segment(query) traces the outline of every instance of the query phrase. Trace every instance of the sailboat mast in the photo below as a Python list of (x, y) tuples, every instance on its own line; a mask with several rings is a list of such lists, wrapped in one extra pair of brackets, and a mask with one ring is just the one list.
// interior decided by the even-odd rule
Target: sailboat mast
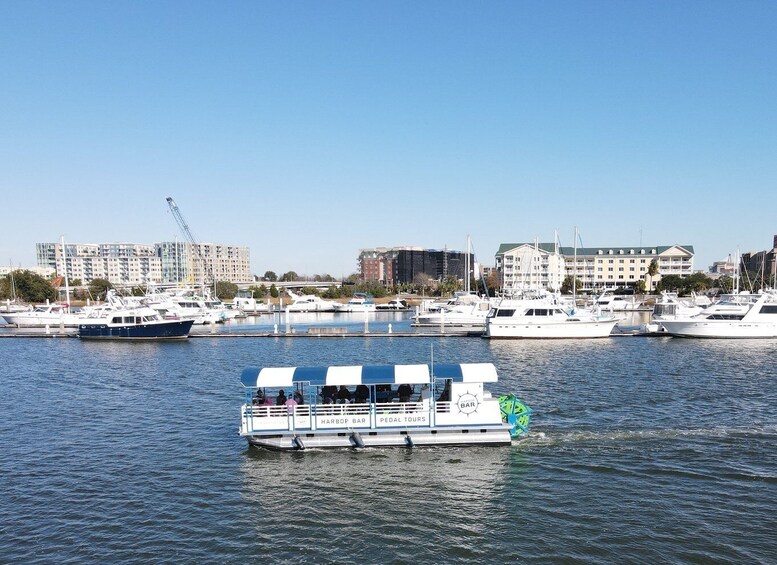
[(465, 290), (466, 294), (469, 294), (471, 290), (470, 277), (470, 271), (471, 267), (470, 260), (470, 248), (471, 242), (469, 234), (467, 237), (466, 249), (465, 264)]
[(66, 249), (64, 240), (64, 236), (62, 234), (61, 238), (61, 242), (63, 258), (63, 275), (65, 284), (66, 298), (66, 304), (69, 309), (70, 306), (70, 292), (68, 274), (67, 269), (67, 265), (66, 258), (67, 260)]
[(575, 225), (574, 238), (574, 257), (573, 262), (574, 260), (573, 269), (573, 304), (576, 304), (576, 290), (577, 268), (577, 247), (578, 229)]

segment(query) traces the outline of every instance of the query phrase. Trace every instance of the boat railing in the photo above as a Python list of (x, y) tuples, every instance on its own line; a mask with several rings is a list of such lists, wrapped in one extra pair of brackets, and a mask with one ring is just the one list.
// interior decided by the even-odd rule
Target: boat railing
[[(244, 405), (244, 416), (263, 417), (287, 417), (291, 415), (295, 417), (326, 416), (350, 416), (369, 415), (372, 409), (378, 414), (386, 414), (410, 412), (429, 410), (424, 401), (419, 402), (397, 402), (379, 403), (317, 404), (313, 406), (305, 404), (289, 405)], [(437, 412), (450, 412), (450, 402), (437, 403)]]

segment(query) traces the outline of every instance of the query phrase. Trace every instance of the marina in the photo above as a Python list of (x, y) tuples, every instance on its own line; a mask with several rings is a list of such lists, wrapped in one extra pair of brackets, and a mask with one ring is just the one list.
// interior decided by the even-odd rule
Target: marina
[[(603, 562), (620, 560), (770, 562), (775, 557), (771, 519), (777, 508), (777, 484), (773, 448), (777, 435), (770, 409), (777, 401), (777, 385), (770, 370), (773, 342), (758, 340), (711, 340), (645, 339), (497, 341), (442, 337), (339, 341), (311, 339), (266, 340), (214, 339), (139, 343), (12, 339), (0, 341), (4, 360), (0, 372), (6, 391), (0, 403), (6, 417), (0, 423), (0, 477), (5, 495), (0, 501), (4, 522), (3, 558), (9, 562), (135, 560), (173, 553), (183, 561), (253, 561), (272, 553), (276, 561), (296, 560), (303, 545), (310, 561), (333, 561), (341, 551), (316, 539), (349, 540), (348, 558), (360, 562), (413, 560), (419, 562), (499, 559), (545, 561), (561, 556), (597, 555)], [(282, 453), (249, 447), (237, 432), (241, 416), (239, 372), (260, 359), (267, 366), (349, 365), (428, 362), (432, 345), (435, 359), (494, 364), (500, 377), (493, 396), (515, 391), (534, 410), (530, 432), (524, 439), (502, 447), (315, 449)], [(56, 418), (37, 426), (41, 402), (55, 406)], [(521, 523), (520, 547), (511, 533)], [(447, 525), (430, 531), (428, 521)]]

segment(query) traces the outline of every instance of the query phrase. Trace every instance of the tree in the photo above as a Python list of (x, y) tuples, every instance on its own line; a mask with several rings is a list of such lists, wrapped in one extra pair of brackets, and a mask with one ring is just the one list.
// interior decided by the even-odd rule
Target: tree
[(279, 293), (278, 289), (275, 284), (272, 284), (270, 288), (270, 294), (272, 298), (277, 298), (279, 297)]
[(445, 295), (449, 295), (460, 289), (460, 285), (459, 280), (453, 276), (449, 276), (438, 285), (438, 291), (441, 296)]
[(234, 299), (236, 295), (238, 290), (238, 286), (232, 282), (226, 281), (217, 281), (215, 285), (215, 293), (218, 298), (230, 300)]
[(322, 297), (329, 299), (334, 299), (342, 297), (342, 293), (340, 288), (339, 288), (334, 285), (330, 285), (328, 289), (323, 293), (322, 292)]
[(424, 293), (430, 288), (431, 284), (431, 277), (426, 273), (422, 272), (417, 274), (416, 274), (413, 280), (414, 284)]
[(306, 286), (301, 288), (301, 293), (305, 295), (318, 295), (319, 293), (317, 288), (315, 287), (310, 286)]
[[(28, 270), (18, 270), (13, 273), (15, 291), (18, 298), (23, 301), (28, 302), (44, 302), (47, 300), (53, 301), (57, 299), (58, 294), (56, 290), (47, 279)], [(6, 277), (2, 286), (4, 298), (11, 298), (12, 293), (11, 290), (10, 277)]]
[(656, 285), (656, 289), (658, 292), (665, 291), (675, 291), (682, 294), (685, 289), (685, 281), (680, 275), (664, 275)]
[(93, 279), (89, 285), (89, 292), (94, 300), (104, 300), (107, 294), (108, 290), (113, 288), (113, 286), (107, 279), (97, 278)]
[(567, 275), (563, 281), (560, 289), (562, 294), (571, 294), (573, 291), (573, 282), (576, 289), (582, 289), (582, 282), (580, 278), (575, 278), (571, 275)]
[(646, 274), (650, 277), (650, 282), (647, 289), (652, 291), (653, 285), (653, 280), (655, 276), (659, 273), (659, 267), (657, 259), (653, 258), (650, 263)]
[(634, 292), (638, 294), (644, 294), (646, 291), (646, 284), (644, 280), (638, 280), (634, 285)]
[(288, 271), (282, 275), (280, 280), (284, 282), (290, 282), (299, 280), (299, 277), (297, 273), (293, 271)]
[(278, 278), (276, 273), (272, 271), (266, 271), (263, 277), (263, 280), (271, 282), (275, 282), (279, 279)]
[(733, 290), (733, 278), (727, 275), (722, 275), (717, 281), (717, 287), (721, 289), (722, 292), (727, 293)]

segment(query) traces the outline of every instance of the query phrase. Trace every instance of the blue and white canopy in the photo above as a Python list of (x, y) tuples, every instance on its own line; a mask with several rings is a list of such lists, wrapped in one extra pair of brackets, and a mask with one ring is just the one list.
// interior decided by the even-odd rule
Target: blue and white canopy
[[(332, 366), (328, 367), (309, 367), (247, 368), (242, 372), (241, 379), (243, 386), (252, 388), (269, 387), (290, 387), (296, 383), (304, 383), (314, 386), (334, 385), (415, 384), (431, 383), (430, 366), (423, 364), (413, 365)], [(495, 382), (497, 378), (496, 370), (493, 364), (486, 363), (476, 364), (434, 364), (434, 378), (449, 379), (458, 382)]]

